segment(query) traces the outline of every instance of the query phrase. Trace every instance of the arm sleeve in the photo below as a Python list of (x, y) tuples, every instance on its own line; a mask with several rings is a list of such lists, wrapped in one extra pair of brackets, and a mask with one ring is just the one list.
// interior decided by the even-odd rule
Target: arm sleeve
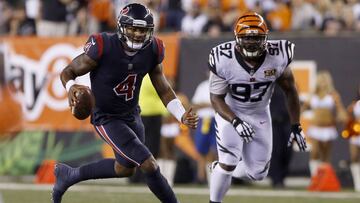
[(103, 38), (101, 34), (94, 34), (89, 37), (84, 47), (84, 51), (86, 55), (87, 55), (92, 59), (97, 62), (99, 61), (103, 53), (104, 44), (103, 42)]
[(210, 93), (219, 95), (224, 94), (226, 94), (228, 91), (228, 85), (226, 80), (216, 75), (212, 72), (210, 72), (209, 82), (210, 84)]

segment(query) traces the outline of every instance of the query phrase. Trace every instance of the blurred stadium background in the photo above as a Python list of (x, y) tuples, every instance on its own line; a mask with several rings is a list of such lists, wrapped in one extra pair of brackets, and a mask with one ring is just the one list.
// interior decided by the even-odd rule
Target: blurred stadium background
[[(115, 30), (117, 12), (127, 3), (138, 2), (146, 4), (151, 8), (157, 22), (156, 33), (166, 44), (166, 55), (164, 63), (166, 76), (176, 82), (176, 89), (191, 98), (197, 85), (206, 78), (208, 56), (210, 48), (221, 42), (233, 39), (232, 26), (237, 17), (248, 9), (256, 11), (265, 17), (271, 29), (270, 39), (288, 39), (296, 44), (295, 59), (291, 66), (295, 73), (296, 81), (303, 99), (314, 89), (316, 72), (320, 70), (328, 70), (333, 77), (335, 86), (339, 92), (345, 106), (349, 105), (355, 97), (360, 81), (359, 53), (360, 41), (360, 0), (149, 0), (136, 1), (126, 0), (0, 0), (0, 202), (49, 202), (51, 186), (41, 183), (51, 183), (47, 167), (51, 167), (55, 160), (76, 166), (91, 160), (112, 156), (111, 151), (95, 134), (88, 120), (82, 121), (75, 120), (69, 111), (66, 94), (58, 76), (67, 63), (81, 52), (88, 35), (92, 33)], [(360, 197), (359, 193), (354, 193), (352, 179), (349, 167), (349, 140), (339, 137), (335, 142), (332, 152), (332, 163), (342, 187), (342, 192), (332, 193), (309, 193), (305, 191), (310, 181), (308, 168), (309, 154), (296, 152), (292, 156), (289, 175), (286, 181), (287, 192), (270, 190), (269, 180), (251, 184), (238, 183), (241, 187), (234, 189), (225, 202), (358, 202)], [(146, 187), (122, 180), (97, 183), (89, 182), (74, 188), (66, 197), (67, 202), (119, 202), (156, 202)], [(207, 186), (196, 184), (196, 163), (192, 149), (188, 149), (188, 139), (178, 138), (177, 143), (177, 167), (175, 175), (175, 192), (178, 193), (182, 202), (208, 202)], [(88, 84), (88, 77), (79, 78), (79, 82)], [(301, 120), (306, 129), (307, 119), (304, 115)], [(344, 126), (339, 125), (338, 130), (340, 134)]]

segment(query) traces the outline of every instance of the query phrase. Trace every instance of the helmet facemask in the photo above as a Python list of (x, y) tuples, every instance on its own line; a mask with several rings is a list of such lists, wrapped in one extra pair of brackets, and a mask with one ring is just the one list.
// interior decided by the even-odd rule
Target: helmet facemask
[(145, 48), (150, 42), (153, 35), (153, 27), (148, 26), (142, 26), (128, 25), (124, 24), (126, 25), (118, 25), (118, 34), (121, 41), (126, 44), (126, 45), (129, 49), (137, 51), (138, 50)]
[(261, 15), (260, 15), (255, 12), (249, 11), (240, 16), (237, 21), (234, 28), (234, 32), (237, 48), (240, 53), (244, 59), (253, 61), (259, 59), (266, 52), (267, 44), (268, 29), (266, 23)]
[(264, 53), (266, 49), (267, 41), (267, 35), (263, 34), (250, 34), (246, 35), (238, 35), (234, 38), (236, 38), (236, 42), (240, 50), (241, 55), (245, 58), (251, 60), (256, 59), (262, 56)]
[(137, 3), (132, 3), (124, 7), (120, 12), (117, 22), (117, 26), (118, 36), (120, 40), (126, 47), (132, 51), (137, 51), (143, 49), (151, 43), (152, 38), (154, 30), (154, 20), (152, 15), (149, 9), (142, 5)]

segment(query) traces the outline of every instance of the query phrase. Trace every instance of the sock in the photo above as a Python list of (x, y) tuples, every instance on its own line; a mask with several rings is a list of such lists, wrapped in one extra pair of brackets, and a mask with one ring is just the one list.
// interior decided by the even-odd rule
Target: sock
[(114, 168), (115, 160), (116, 159), (102, 159), (102, 160), (84, 165), (80, 167), (79, 168), (81, 181), (92, 179), (114, 178), (118, 176), (117, 175)]
[(248, 176), (246, 172), (245, 165), (243, 161), (240, 161), (237, 165), (232, 174), (232, 177), (239, 178), (245, 180), (251, 180)]
[(161, 169), (162, 172), (164, 176), (167, 180), (170, 186), (173, 186), (174, 181), (174, 177), (176, 166), (176, 162), (173, 160), (169, 159), (165, 159), (164, 162), (164, 169)]
[(232, 178), (232, 171), (227, 171), (221, 168), (219, 164), (217, 164), (213, 170), (212, 169), (210, 184), (210, 202), (221, 202), (223, 199), (226, 193), (230, 187)]
[(309, 162), (309, 166), (311, 177), (315, 176), (317, 173), (317, 171), (321, 163), (319, 160), (310, 160)]
[(162, 175), (159, 168), (157, 168), (157, 170), (153, 172), (149, 173), (144, 173), (146, 181), (147, 184), (149, 188), (157, 197), (161, 202), (166, 203), (177, 203), (177, 200), (173, 191), (169, 185), (167, 181)]
[(356, 192), (360, 192), (360, 163), (352, 163), (350, 166), (353, 179), (354, 187), (354, 188)]

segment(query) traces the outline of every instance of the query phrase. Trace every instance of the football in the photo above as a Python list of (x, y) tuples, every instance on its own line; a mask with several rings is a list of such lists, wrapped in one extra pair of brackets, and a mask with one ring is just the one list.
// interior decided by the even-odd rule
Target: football
[(72, 113), (77, 119), (82, 120), (86, 119), (91, 114), (92, 110), (95, 105), (95, 100), (94, 96), (92, 92), (89, 88), (83, 88), (79, 91), (77, 92), (76, 97), (79, 102), (76, 105), (71, 108)]

